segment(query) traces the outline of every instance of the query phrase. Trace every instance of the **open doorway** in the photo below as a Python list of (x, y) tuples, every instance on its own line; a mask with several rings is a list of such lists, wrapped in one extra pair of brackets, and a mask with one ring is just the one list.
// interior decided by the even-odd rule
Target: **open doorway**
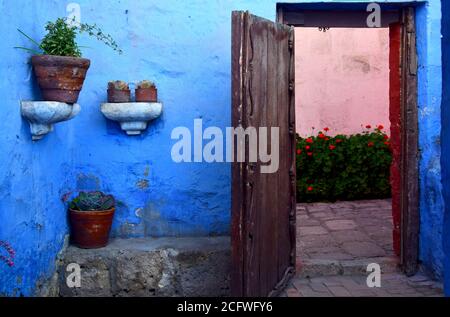
[[(396, 269), (397, 260), (393, 249), (393, 227), (390, 176), (392, 157), (390, 141), (390, 62), (389, 28), (361, 28), (295, 27), (296, 89), (297, 179), (297, 257), (302, 275), (315, 274), (329, 274), (332, 269), (344, 271), (348, 274), (362, 269), (363, 263), (378, 263), (386, 271)], [(335, 264), (333, 268), (325, 267), (325, 260)]]
[[(297, 197), (301, 204), (297, 205), (297, 269), (301, 275), (351, 274), (364, 271), (369, 263), (378, 263), (384, 272), (396, 271), (398, 265), (409, 276), (417, 273), (418, 251), (417, 155), (417, 67), (414, 8), (382, 11), (382, 24), (377, 28), (369, 28), (365, 11), (344, 11), (302, 10), (298, 7), (279, 6), (278, 10), (278, 20), (295, 27), (296, 89), (296, 129), (299, 134), (297, 145)], [(319, 142), (317, 157), (313, 151), (315, 141)], [(319, 179), (315, 181), (314, 176), (317, 169)]]
[[(418, 150), (417, 107), (417, 63), (415, 21), (415, 8), (395, 8), (391, 6), (381, 12), (381, 29), (386, 28), (389, 33), (378, 30), (378, 36), (389, 35), (388, 53), (376, 49), (366, 42), (366, 54), (378, 51), (378, 57), (385, 60), (389, 54), (389, 105), (390, 135), (389, 145), (392, 150), (392, 162), (390, 172), (390, 181), (392, 188), (393, 248), (396, 254), (400, 256), (399, 261), (405, 273), (411, 275), (417, 271), (418, 245), (418, 184), (417, 164)], [(358, 11), (356, 7), (349, 11), (350, 7), (339, 10), (302, 10), (302, 8), (278, 5), (278, 21), (298, 28), (315, 27), (327, 32), (330, 28), (351, 28), (361, 35), (368, 31), (367, 16), (367, 10)], [(352, 56), (359, 64), (363, 64), (368, 74), (370, 65), (364, 64), (364, 58)], [(373, 89), (382, 90), (381, 81), (372, 78)], [(348, 46), (356, 46), (361, 47), (362, 37), (358, 43), (346, 41)], [(352, 62), (344, 57), (341, 63)], [(340, 74), (345, 76), (349, 74)]]

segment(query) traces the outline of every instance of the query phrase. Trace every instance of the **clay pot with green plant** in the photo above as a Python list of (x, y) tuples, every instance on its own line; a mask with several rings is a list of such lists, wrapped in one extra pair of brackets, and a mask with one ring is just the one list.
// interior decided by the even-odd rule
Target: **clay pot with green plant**
[(82, 24), (77, 24), (73, 21), (68, 21), (64, 18), (59, 18), (54, 22), (48, 22), (45, 27), (47, 33), (40, 43), (36, 41), (19, 29), (18, 31), (36, 45), (37, 49), (31, 49), (23, 47), (15, 47), (35, 54), (31, 60), (33, 67), (42, 96), (45, 101), (55, 101), (73, 104), (77, 102), (81, 90), (88, 70), (90, 66), (90, 60), (81, 58), (81, 50), (76, 41), (77, 33), (87, 33), (91, 36), (95, 37), (121, 54), (122, 52), (110, 35), (104, 34), (96, 25)]
[(73, 244), (81, 248), (88, 249), (100, 248), (108, 245), (109, 235), (115, 211), (115, 198), (111, 195), (107, 195), (98, 191), (93, 192), (80, 192), (78, 196), (71, 201), (69, 208), (69, 216), (71, 228), (71, 240)]
[(135, 90), (135, 96), (136, 102), (157, 102), (157, 89), (154, 83), (150, 81), (146, 80), (139, 82), (136, 89)]
[(108, 101), (110, 103), (127, 103), (131, 101), (131, 93), (129, 87), (129, 86), (126, 82), (122, 81), (112, 81), (108, 83), (108, 91), (107, 89)]

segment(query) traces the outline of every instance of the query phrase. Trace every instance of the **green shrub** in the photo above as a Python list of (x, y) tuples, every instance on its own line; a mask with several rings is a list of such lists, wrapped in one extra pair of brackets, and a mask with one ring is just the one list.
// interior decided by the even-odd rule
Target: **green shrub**
[(81, 57), (81, 52), (76, 42), (77, 28), (73, 26), (69, 26), (64, 19), (60, 18), (53, 22), (48, 22), (45, 28), (48, 33), (45, 36), (40, 45), (40, 47), (46, 55), (69, 56), (77, 57)]
[(325, 127), (324, 132), (319, 132), (317, 136), (312, 136), (308, 138), (302, 138), (297, 135), (297, 201), (302, 202), (333, 201), (340, 200), (375, 199), (390, 197), (390, 168), (392, 157), (389, 137), (384, 133), (381, 125), (374, 129), (367, 125), (367, 130), (359, 134), (349, 136), (339, 135), (332, 137), (327, 135), (329, 129)]

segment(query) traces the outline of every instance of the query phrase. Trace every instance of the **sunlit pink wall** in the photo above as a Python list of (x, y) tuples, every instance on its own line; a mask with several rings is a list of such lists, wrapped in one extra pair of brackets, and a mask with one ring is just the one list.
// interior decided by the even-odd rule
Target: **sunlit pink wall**
[(315, 28), (296, 28), (296, 115), (297, 119), (296, 126), (297, 132), (302, 136), (310, 135), (315, 127), (315, 133), (327, 126), (331, 129), (330, 134), (350, 134), (362, 132), (361, 126), (383, 124), (389, 132), (389, 29), (353, 29), (333, 28), (324, 33)]

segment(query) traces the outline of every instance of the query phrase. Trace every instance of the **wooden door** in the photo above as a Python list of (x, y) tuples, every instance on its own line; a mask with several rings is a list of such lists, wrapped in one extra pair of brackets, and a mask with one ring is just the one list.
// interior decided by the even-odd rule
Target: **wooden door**
[[(231, 287), (233, 296), (272, 296), (278, 293), (295, 272), (295, 212), (296, 208), (295, 187), (296, 182), (295, 165), (295, 113), (294, 82), (294, 31), (291, 27), (266, 20), (252, 15), (247, 12), (233, 12), (232, 17), (232, 123), (234, 128), (263, 127), (279, 127), (279, 161), (278, 170), (273, 173), (262, 173), (261, 168), (263, 164), (258, 158), (257, 162), (250, 162), (247, 150), (244, 162), (235, 162), (232, 166), (232, 266)], [(271, 144), (271, 137), (267, 136), (270, 150), (275, 150), (275, 144)]]
[(419, 208), (419, 175), (418, 171), (419, 165), (418, 131), (418, 64), (416, 42), (415, 12), (414, 8), (404, 8), (402, 16), (402, 22), (403, 26), (402, 30), (401, 65), (401, 120), (402, 124), (401, 143), (401, 214), (401, 264), (404, 271), (408, 276), (416, 274), (418, 270), (419, 246), (419, 227), (420, 223)]

